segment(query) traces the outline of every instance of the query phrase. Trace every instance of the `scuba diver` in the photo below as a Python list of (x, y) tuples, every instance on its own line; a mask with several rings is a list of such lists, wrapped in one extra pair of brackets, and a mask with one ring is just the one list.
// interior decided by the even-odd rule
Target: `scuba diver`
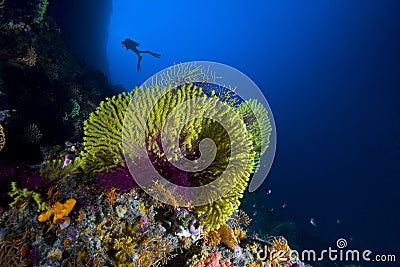
[(146, 51), (142, 51), (137, 48), (139, 45), (140, 44), (128, 38), (127, 38), (123, 41), (122, 42), (122, 46), (126, 48), (126, 50), (131, 50), (138, 55), (138, 61), (137, 68), (139, 73), (141, 70), (140, 64), (142, 59), (141, 53), (147, 53), (157, 58), (160, 58), (161, 56), (160, 54), (154, 53), (148, 50)]

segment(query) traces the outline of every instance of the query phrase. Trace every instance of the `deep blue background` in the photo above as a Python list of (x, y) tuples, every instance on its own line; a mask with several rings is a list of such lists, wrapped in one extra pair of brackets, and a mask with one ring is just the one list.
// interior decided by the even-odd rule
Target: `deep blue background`
[[(395, 0), (281, 1), (217, 1), (213, 0), (193, 1), (148, 1), (114, 0), (108, 32), (107, 53), (109, 66), (99, 66), (108, 70), (112, 84), (121, 84), (127, 89), (140, 84), (153, 74), (175, 63), (196, 60), (216, 61), (230, 65), (242, 71), (255, 81), (263, 91), (273, 110), (277, 127), (278, 139), (276, 159), (264, 187), (272, 189), (272, 194), (266, 197), (265, 203), (297, 224), (311, 232), (333, 238), (345, 237), (351, 243), (351, 247), (368, 248), (375, 252), (394, 253), (400, 258), (398, 244), (400, 221), (399, 217), (400, 157), (400, 1)], [(162, 53), (160, 60), (145, 54), (142, 63), (143, 73), (136, 72), (137, 55), (122, 48), (121, 41), (127, 37), (131, 38), (140, 43), (140, 49)], [(308, 222), (313, 216), (319, 227), (314, 227)], [(287, 203), (287, 207), (282, 210), (282, 203)], [(341, 224), (336, 223), (337, 218), (341, 220)]]

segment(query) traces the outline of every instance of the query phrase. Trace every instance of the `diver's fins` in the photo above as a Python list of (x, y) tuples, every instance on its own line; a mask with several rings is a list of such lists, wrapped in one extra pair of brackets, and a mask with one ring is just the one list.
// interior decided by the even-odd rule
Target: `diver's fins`
[(157, 58), (160, 58), (161, 56), (161, 54), (159, 54), (149, 51), (146, 52)]

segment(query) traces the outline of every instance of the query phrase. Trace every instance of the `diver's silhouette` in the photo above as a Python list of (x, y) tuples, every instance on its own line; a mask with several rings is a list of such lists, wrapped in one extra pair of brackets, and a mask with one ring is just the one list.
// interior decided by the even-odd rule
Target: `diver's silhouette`
[(148, 50), (146, 51), (142, 51), (137, 48), (139, 45), (140, 44), (128, 38), (126, 38), (122, 43), (123, 47), (125, 47), (127, 51), (128, 50), (130, 49), (131, 50), (138, 55), (138, 61), (137, 68), (139, 73), (141, 70), (140, 64), (142, 59), (141, 53), (147, 53), (157, 58), (160, 58), (161, 56), (160, 54), (154, 53)]

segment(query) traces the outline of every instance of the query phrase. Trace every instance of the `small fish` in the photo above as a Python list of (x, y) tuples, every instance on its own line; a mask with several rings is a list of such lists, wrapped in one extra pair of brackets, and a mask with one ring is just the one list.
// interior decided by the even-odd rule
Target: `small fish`
[(264, 195), (268, 195), (271, 194), (272, 190), (270, 189), (263, 189), (262, 192), (266, 194)]
[(287, 204), (285, 202), (282, 206), (282, 208), (286, 208), (287, 206)]
[(341, 219), (337, 219), (336, 222), (337, 224), (341, 224), (342, 220), (341, 222)]
[(256, 206), (256, 204), (253, 204), (252, 207), (255, 208)]
[(271, 207), (270, 212), (273, 212), (274, 210), (274, 208), (272, 208)]
[(317, 224), (314, 218), (312, 218), (311, 217), (310, 222), (313, 226), (317, 227)]
[(255, 211), (252, 215), (253, 217), (257, 215), (257, 211)]

